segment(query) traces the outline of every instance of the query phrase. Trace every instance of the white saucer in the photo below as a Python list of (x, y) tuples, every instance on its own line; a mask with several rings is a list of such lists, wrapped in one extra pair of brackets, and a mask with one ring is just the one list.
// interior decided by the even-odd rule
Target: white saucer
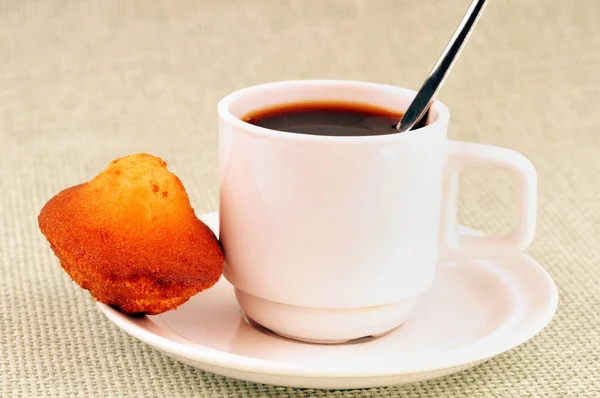
[[(195, 367), (221, 375), (254, 382), (297, 387), (338, 389), (375, 387), (413, 382), (442, 376), (468, 368), (519, 345), (533, 337), (549, 323), (557, 307), (558, 297), (554, 282), (542, 267), (527, 255), (516, 255), (510, 259), (469, 261), (442, 264), (433, 286), (418, 304), (413, 314), (404, 325), (381, 337), (360, 340), (340, 345), (324, 345), (303, 343), (278, 336), (258, 326), (251, 326), (242, 317), (231, 285), (223, 278), (212, 288), (194, 297), (177, 309), (157, 316), (133, 317), (125, 315), (106, 305), (98, 304), (103, 313), (121, 329), (169, 356)], [(216, 233), (218, 221), (216, 212), (201, 217)]]

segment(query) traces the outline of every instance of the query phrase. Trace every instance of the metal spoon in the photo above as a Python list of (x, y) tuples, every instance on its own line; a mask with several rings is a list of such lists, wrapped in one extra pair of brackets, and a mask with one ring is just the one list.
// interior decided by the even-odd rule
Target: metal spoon
[(434, 100), (437, 93), (451, 70), (456, 59), (462, 50), (488, 1), (489, 0), (473, 0), (461, 22), (454, 34), (410, 105), (399, 122), (395, 127), (400, 133), (405, 132), (415, 127), (422, 127), (426, 119), (426, 114)]

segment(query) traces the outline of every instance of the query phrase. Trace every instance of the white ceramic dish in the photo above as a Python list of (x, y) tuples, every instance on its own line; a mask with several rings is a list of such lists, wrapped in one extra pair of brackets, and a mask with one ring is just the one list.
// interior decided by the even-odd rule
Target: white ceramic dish
[[(304, 343), (284, 338), (258, 326), (250, 326), (240, 313), (233, 288), (224, 278), (212, 288), (194, 297), (176, 310), (149, 317), (133, 317), (125, 315), (106, 305), (98, 304), (102, 312), (121, 329), (169, 356), (195, 367), (229, 377), (261, 383), (308, 388), (349, 389), (401, 384), (439, 377), (471, 367), (517, 346), (532, 338), (550, 322), (558, 303), (557, 288), (548, 273), (537, 263), (525, 254), (499, 260), (480, 260), (441, 264), (433, 286), (417, 304), (418, 308), (404, 325), (379, 338), (364, 339), (340, 345), (325, 345)], [(216, 212), (199, 217), (218, 233), (218, 218)], [(464, 232), (477, 233), (463, 228)]]

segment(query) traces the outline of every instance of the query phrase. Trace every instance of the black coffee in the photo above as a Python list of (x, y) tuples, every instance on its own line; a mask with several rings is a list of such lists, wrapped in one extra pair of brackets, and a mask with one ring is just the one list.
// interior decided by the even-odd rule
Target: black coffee
[(400, 112), (358, 103), (321, 102), (307, 102), (282, 105), (264, 109), (247, 114), (241, 119), (247, 122), (262, 127), (285, 132), (329, 136), (366, 136), (390, 134), (397, 133), (395, 126), (402, 116)]

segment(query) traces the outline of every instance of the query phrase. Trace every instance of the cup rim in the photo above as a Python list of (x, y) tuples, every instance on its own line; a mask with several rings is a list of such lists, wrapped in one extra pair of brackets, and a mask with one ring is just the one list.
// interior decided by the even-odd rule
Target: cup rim
[(335, 87), (346, 86), (353, 86), (362, 88), (392, 91), (403, 97), (415, 98), (417, 91), (397, 86), (372, 82), (352, 80), (324, 79), (300, 79), (298, 80), (284, 80), (267, 82), (246, 87), (235, 91), (222, 98), (218, 103), (217, 110), (219, 118), (242, 131), (261, 137), (271, 137), (286, 140), (345, 142), (378, 141), (394, 141), (400, 139), (406, 139), (425, 138), (438, 129), (439, 126), (443, 126), (449, 124), (450, 113), (446, 105), (436, 99), (429, 109), (437, 114), (437, 118), (432, 122), (421, 128), (402, 133), (366, 136), (335, 136), (300, 134), (283, 134), (279, 131), (258, 126), (248, 123), (233, 115), (230, 109), (232, 104), (244, 96), (256, 94), (265, 88), (275, 86), (283, 86), (296, 87), (309, 84), (314, 85), (323, 85)]

